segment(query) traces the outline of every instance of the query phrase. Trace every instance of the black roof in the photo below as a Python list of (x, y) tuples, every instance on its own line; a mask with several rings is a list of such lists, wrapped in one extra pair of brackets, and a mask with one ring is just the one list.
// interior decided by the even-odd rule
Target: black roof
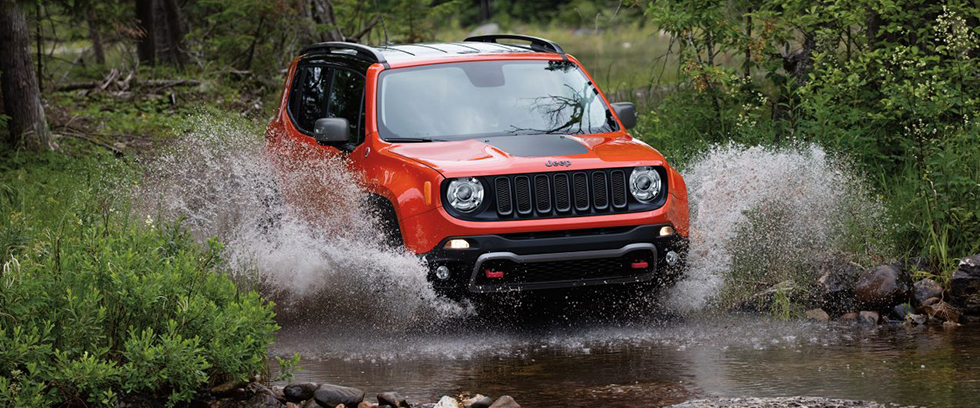
[[(329, 42), (313, 44), (304, 48), (302, 54), (306, 55), (332, 53), (339, 53), (351, 55), (372, 62), (381, 63), (387, 67), (389, 63), (397, 63), (438, 58), (443, 58), (449, 56), (467, 56), (484, 54), (520, 53), (537, 52), (558, 54), (564, 57), (564, 50), (558, 45), (548, 40), (527, 36), (506, 34), (469, 37), (462, 42), (426, 43), (391, 45), (375, 47), (353, 43), (339, 42)], [(516, 44), (510, 42), (502, 43), (499, 40), (508, 40), (527, 41), (530, 45)]]

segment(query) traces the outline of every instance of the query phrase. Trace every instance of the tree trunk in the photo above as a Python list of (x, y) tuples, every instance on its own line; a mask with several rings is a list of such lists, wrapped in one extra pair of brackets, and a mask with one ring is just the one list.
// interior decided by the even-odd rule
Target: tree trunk
[(105, 54), (101, 34), (96, 25), (97, 19), (92, 9), (90, 8), (87, 13), (87, 23), (92, 44), (93, 53), (98, 64), (103, 65), (105, 64)]
[(179, 7), (175, 0), (162, 0), (167, 31), (168, 52), (172, 61), (179, 65), (183, 65), (186, 61), (186, 55), (183, 48), (183, 42), (184, 32), (182, 24), (182, 20)]
[(312, 17), (315, 23), (329, 27), (325, 31), (318, 34), (320, 41), (346, 41), (336, 22), (336, 18), (334, 13), (333, 6), (330, 0), (310, 0), (310, 5)]
[(480, 14), (480, 18), (481, 22), (489, 21), (492, 17), (492, 13), (491, 0), (480, 0), (481, 10)]
[(29, 45), (28, 28), (23, 11), (15, 0), (0, 0), (0, 73), (0, 88), (4, 97), (4, 110), (9, 117), (8, 127), (12, 144), (23, 143), (27, 148), (37, 151), (50, 150), (54, 148), (53, 140), (45, 118), (36, 76), (33, 65)]
[(136, 0), (136, 18), (143, 32), (141, 37), (137, 45), (137, 52), (140, 61), (151, 66), (155, 64), (156, 51), (154, 15), (154, 0)]

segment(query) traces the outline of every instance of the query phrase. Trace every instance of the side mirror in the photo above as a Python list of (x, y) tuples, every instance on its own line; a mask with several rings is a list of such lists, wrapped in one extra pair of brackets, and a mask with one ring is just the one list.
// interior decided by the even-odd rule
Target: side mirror
[(322, 144), (333, 143), (344, 143), (349, 141), (350, 131), (348, 119), (343, 118), (331, 117), (329, 118), (323, 118), (316, 120), (314, 127), (314, 137), (316, 141)]
[(617, 103), (612, 103), (611, 107), (621, 122), (625, 129), (631, 129), (636, 125), (638, 117), (634, 103), (628, 102), (619, 102)]

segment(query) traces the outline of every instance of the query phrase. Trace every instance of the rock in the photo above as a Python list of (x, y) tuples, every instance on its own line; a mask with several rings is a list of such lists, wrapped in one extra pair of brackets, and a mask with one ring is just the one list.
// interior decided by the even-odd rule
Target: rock
[(909, 289), (903, 278), (901, 271), (898, 267), (891, 265), (881, 265), (871, 270), (865, 271), (860, 275), (855, 286), (855, 298), (860, 305), (866, 309), (875, 310), (885, 310), (895, 304), (906, 300)]
[(859, 314), (854, 312), (850, 312), (842, 315), (839, 319), (842, 322), (847, 322), (852, 323), (858, 320)]
[(283, 389), (283, 393), (287, 401), (296, 402), (302, 402), (314, 397), (314, 393), (319, 386), (317, 383), (297, 383), (288, 385)]
[(377, 394), (377, 398), (379, 407), (386, 407), (386, 406), (395, 408), (402, 407), (407, 407), (411, 406), (407, 403), (406, 399), (399, 395), (397, 392), (390, 391), (388, 392), (384, 392)]
[(245, 403), (244, 408), (282, 408), (285, 406), (271, 393), (261, 392), (257, 393)]
[(872, 326), (876, 325), (880, 319), (879, 313), (871, 311), (860, 311), (858, 318), (858, 322), (862, 325), (868, 326)]
[(270, 389), (273, 395), (278, 399), (283, 402), (287, 402), (287, 399), (285, 397), (284, 392), (284, 388), (281, 386), (274, 386), (270, 388)]
[(356, 407), (364, 398), (364, 392), (359, 389), (329, 384), (321, 384), (314, 392), (313, 398), (321, 407), (330, 408), (334, 408), (338, 405), (342, 404), (348, 407)]
[(316, 399), (311, 398), (303, 403), (302, 408), (321, 408), (319, 404), (314, 400)]
[(960, 316), (960, 312), (954, 307), (947, 303), (942, 301), (939, 301), (928, 305), (923, 306), (923, 310), (930, 318), (949, 322), (958, 323)]
[(964, 258), (960, 262), (958, 270), (953, 275), (950, 281), (949, 291), (951, 303), (962, 310), (964, 314), (973, 315), (980, 314), (980, 254)]
[(245, 389), (249, 397), (259, 394), (265, 394), (274, 395), (273, 391), (264, 385), (260, 383), (256, 382), (252, 382), (247, 385)]
[(210, 390), (213, 395), (220, 396), (229, 395), (237, 388), (243, 388), (246, 384), (245, 382), (235, 379), (237, 380), (231, 380), (222, 384), (218, 385), (214, 387)]
[(908, 315), (914, 313), (914, 309), (907, 303), (903, 303), (893, 307), (892, 311), (895, 316), (900, 319), (904, 319)]
[(379, 404), (371, 403), (367, 401), (363, 401), (357, 405), (357, 408), (379, 408)]
[(292, 402), (286, 402), (285, 404), (285, 408), (300, 408), (300, 405), (296, 403)]
[(433, 408), (462, 408), (462, 405), (454, 398), (447, 396), (443, 396), (434, 406)]
[(754, 294), (734, 307), (734, 311), (747, 312), (756, 312), (763, 313), (772, 311), (775, 300), (778, 293), (786, 294), (792, 299), (796, 300), (797, 293), (795, 285), (792, 281), (787, 280), (779, 283), (769, 288)]
[(464, 408), (488, 408), (492, 405), (494, 401), (489, 397), (479, 394), (478, 394), (470, 398), (466, 399), (462, 401)]
[(854, 291), (855, 283), (862, 270), (851, 263), (833, 262), (822, 264), (820, 271), (820, 277), (816, 280), (815, 303), (830, 314), (835, 315), (840, 315), (854, 309)]
[(933, 297), (926, 300), (922, 302), (919, 306), (920, 309), (926, 306), (932, 305), (937, 303), (941, 301), (941, 299), (937, 297)]
[(927, 278), (918, 281), (913, 284), (916, 303), (919, 304), (930, 298), (937, 298), (942, 296), (943, 290), (941, 286), (936, 281)]
[(911, 325), (924, 325), (927, 321), (927, 317), (922, 314), (907, 314), (905, 317), (905, 322)]
[(520, 408), (520, 406), (512, 397), (504, 395), (498, 398), (489, 408)]
[[(232, 398), (223, 398), (217, 400), (211, 401), (208, 405), (209, 408), (243, 408), (244, 402), (240, 400)], [(116, 408), (128, 408), (120, 404), (119, 403)]]
[(805, 312), (805, 317), (808, 319), (820, 322), (828, 322), (830, 318), (828, 314), (822, 309), (815, 309), (809, 310)]

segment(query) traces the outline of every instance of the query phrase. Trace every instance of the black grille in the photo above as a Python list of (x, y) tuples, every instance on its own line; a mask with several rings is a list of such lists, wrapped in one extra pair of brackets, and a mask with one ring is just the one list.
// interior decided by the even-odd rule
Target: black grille
[(513, 212), (512, 199), (510, 187), (510, 180), (505, 177), (498, 177), (495, 181), (495, 189), (497, 200), (497, 210), (500, 215), (509, 215)]
[(626, 207), (628, 198), (627, 186), (625, 172), (617, 170), (610, 173), (610, 179), (612, 199), (612, 205), (617, 208)]
[(516, 207), (519, 214), (530, 214), (532, 209), (530, 179), (526, 176), (519, 176), (515, 178)]
[(592, 175), (592, 182), (593, 200), (595, 208), (599, 210), (604, 210), (608, 208), (608, 186), (606, 182), (606, 174), (603, 172), (594, 172)]
[[(655, 167), (660, 174), (662, 182), (660, 196), (648, 203), (638, 202), (629, 191), (628, 179), (632, 168), (619, 168), (545, 172), (525, 174), (499, 175), (480, 177), (487, 194), (488, 203), (473, 213), (460, 213), (444, 201), (445, 208), (455, 217), (468, 220), (483, 221), (568, 217), (637, 212), (654, 210), (664, 205), (667, 198), (666, 168)], [(448, 178), (442, 187), (444, 192), (449, 182)]]
[(554, 176), (555, 196), (555, 209), (559, 212), (568, 212), (571, 208), (569, 184), (568, 175), (564, 174), (557, 174)]
[(551, 200), (550, 187), (551, 183), (547, 175), (538, 175), (534, 177), (534, 185), (535, 189), (534, 192), (535, 196), (536, 208), (539, 213), (547, 213), (551, 211)]
[(588, 179), (585, 173), (573, 173), (574, 196), (576, 210), (580, 211), (584, 211), (588, 210), (590, 206), (588, 182)]

